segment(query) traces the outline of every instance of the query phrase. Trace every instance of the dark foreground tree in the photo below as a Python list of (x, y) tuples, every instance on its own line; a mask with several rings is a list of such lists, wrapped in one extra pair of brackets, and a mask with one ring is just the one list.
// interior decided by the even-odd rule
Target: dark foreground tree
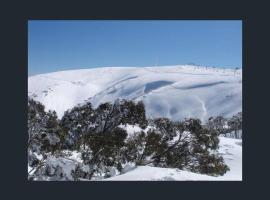
[[(200, 120), (196, 119), (186, 119), (183, 121), (174, 122), (167, 118), (162, 118), (147, 120), (145, 114), (145, 108), (143, 103), (124, 100), (118, 100), (113, 103), (103, 103), (94, 109), (90, 103), (79, 105), (70, 110), (65, 113), (60, 122), (58, 120), (55, 112), (44, 112), (44, 105), (29, 99), (28, 108), (28, 128), (29, 140), (28, 144), (29, 148), (29, 165), (40, 165), (45, 163), (46, 167), (39, 171), (39, 173), (56, 174), (52, 173), (47, 173), (45, 168), (51, 169), (51, 165), (44, 160), (41, 162), (36, 157), (35, 152), (48, 155), (61, 150), (79, 151), (82, 155), (83, 162), (76, 165), (72, 172), (72, 176), (75, 181), (81, 178), (91, 179), (95, 176), (109, 177), (113, 174), (111, 170), (117, 170), (121, 173), (124, 165), (130, 162), (139, 165), (146, 165), (184, 169), (194, 172), (212, 175), (223, 175), (228, 169), (224, 162), (223, 158), (217, 152), (219, 141), (218, 137), (222, 130), (223, 126), (223, 118), (219, 118), (215, 119), (213, 124), (202, 125)], [(126, 124), (138, 126), (142, 129), (136, 133), (128, 135), (124, 128)], [(59, 166), (54, 166), (57, 173), (59, 177), (64, 170), (59, 168)], [(239, 129), (239, 123), (230, 123), (230, 127)], [(64, 156), (51, 159), (67, 159)]]
[(44, 107), (42, 104), (31, 99), (28, 99), (28, 149), (39, 154), (42, 151), (50, 151), (54, 152), (55, 150), (61, 148), (59, 147), (60, 143), (60, 136), (62, 133), (57, 117), (56, 112), (54, 111), (45, 112)]
[(125, 146), (125, 140), (127, 136), (127, 132), (121, 128), (117, 127), (109, 131), (109, 130), (105, 133), (94, 133), (87, 135), (86, 142), (87, 145), (90, 149), (90, 151), (84, 151), (82, 159), (83, 157), (84, 164), (88, 165), (90, 170), (90, 178), (95, 173), (104, 173), (108, 175), (108, 168), (114, 167), (121, 171), (122, 169), (122, 163), (127, 162), (123, 155), (123, 149)]
[(90, 132), (95, 128), (95, 115), (94, 110), (92, 107), (91, 103), (87, 103), (81, 106), (79, 105), (70, 110), (65, 112), (60, 122), (60, 126), (61, 126), (65, 134), (65, 139), (63, 144), (64, 148), (74, 149), (78, 149), (79, 150), (81, 145), (85, 146), (85, 135)]
[(222, 175), (230, 169), (225, 164), (223, 158), (216, 153), (209, 153), (217, 150), (219, 141), (217, 131), (208, 129), (202, 126), (200, 120), (196, 119), (188, 119), (182, 122), (171, 122), (169, 119), (163, 118), (154, 120), (153, 128), (146, 133), (142, 132), (134, 135), (128, 139), (126, 143), (127, 149), (127, 160), (135, 162), (138, 165), (152, 165), (162, 167), (170, 167), (189, 170), (194, 172), (203, 173), (211, 175)]

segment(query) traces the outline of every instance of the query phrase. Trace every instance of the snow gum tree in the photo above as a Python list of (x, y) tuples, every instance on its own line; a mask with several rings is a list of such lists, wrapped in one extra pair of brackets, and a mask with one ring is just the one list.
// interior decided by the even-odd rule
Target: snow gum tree
[[(66, 111), (61, 120), (58, 119), (56, 113), (51, 111), (46, 112), (43, 105), (31, 99), (28, 99), (28, 164), (33, 167), (41, 166), (40, 158), (38, 160), (38, 154), (42, 154), (44, 167), (37, 171), (36, 176), (51, 176), (57, 179), (57, 177), (77, 180), (84, 179), (92, 179), (97, 176), (102, 177), (109, 177), (121, 172), (125, 164), (130, 162), (136, 165), (148, 165), (152, 166), (176, 168), (188, 170), (194, 172), (212, 175), (214, 176), (226, 173), (229, 169), (225, 164), (223, 159), (218, 153), (219, 137), (228, 127), (234, 130), (239, 130), (242, 126), (242, 119), (240, 114), (233, 117), (231, 121), (220, 117), (210, 119), (206, 125), (202, 125), (200, 119), (186, 119), (182, 121), (172, 121), (168, 118), (146, 119), (145, 108), (142, 101), (137, 102), (125, 100), (117, 100), (113, 103), (108, 102), (101, 104), (96, 108), (93, 108), (91, 103), (76, 106), (70, 110)], [(78, 151), (81, 155), (81, 163), (74, 163), (71, 175), (67, 174), (62, 165), (52, 165), (45, 156), (47, 156), (55, 163), (67, 163), (74, 162), (65, 156), (64, 151)], [(134, 125), (140, 128), (140, 131), (129, 135), (124, 125)]]
[(228, 125), (230, 129), (230, 130), (234, 132), (235, 138), (242, 138), (242, 135), (238, 134), (240, 135), (237, 134), (241, 131), (242, 131), (242, 112), (239, 112), (230, 119), (228, 121)]
[(34, 152), (40, 153), (40, 151), (55, 151), (58, 147), (59, 149), (60, 142), (61, 128), (58, 121), (56, 113), (51, 111), (47, 112), (44, 111), (44, 107), (42, 104), (31, 99), (29, 99), (28, 102), (28, 149)]

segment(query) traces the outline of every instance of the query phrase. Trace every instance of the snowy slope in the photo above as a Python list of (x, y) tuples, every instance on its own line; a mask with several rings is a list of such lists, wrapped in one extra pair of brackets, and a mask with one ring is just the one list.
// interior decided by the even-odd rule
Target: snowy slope
[(194, 173), (177, 169), (169, 168), (162, 168), (146, 166), (140, 166), (124, 174), (105, 179), (103, 180), (114, 181), (158, 181), (162, 180), (173, 181), (194, 181), (198, 180), (205, 181), (223, 181), (221, 180), (228, 181), (242, 181), (242, 140), (222, 137), (220, 137), (220, 147), (219, 151), (223, 156), (226, 164), (230, 167), (230, 171), (228, 171), (225, 175), (216, 177)]
[(28, 78), (28, 95), (38, 101), (44, 104), (47, 109), (55, 110), (60, 118), (64, 111), (71, 108), (79, 103), (90, 101), (96, 106), (103, 102), (109, 101), (113, 101), (118, 98), (122, 98), (136, 100), (143, 100), (146, 106), (147, 117), (168, 117), (174, 120), (179, 120), (188, 117), (196, 117), (204, 120), (211, 116), (215, 116), (220, 115), (228, 117), (242, 110), (242, 70), (227, 69), (180, 65), (182, 66), (148, 67), (112, 67), (64, 71), (32, 76)]

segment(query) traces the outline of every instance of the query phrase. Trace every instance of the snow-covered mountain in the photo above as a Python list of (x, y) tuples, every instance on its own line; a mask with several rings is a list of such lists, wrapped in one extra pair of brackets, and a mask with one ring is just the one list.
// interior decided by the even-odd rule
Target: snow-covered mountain
[(184, 118), (193, 117), (199, 118), (203, 121), (207, 119), (211, 116), (221, 115), (225, 117), (229, 117), (238, 112), (242, 111), (242, 70), (198, 66), (183, 65), (179, 66), (147, 67), (110, 67), (63, 71), (32, 76), (28, 77), (28, 95), (38, 101), (44, 104), (46, 109), (55, 110), (60, 118), (65, 111), (80, 103), (89, 101), (95, 106), (108, 101), (113, 101), (119, 98), (131, 99), (136, 101), (141, 99), (145, 103), (146, 109), (146, 113), (148, 117), (167, 117), (176, 120), (180, 120)]

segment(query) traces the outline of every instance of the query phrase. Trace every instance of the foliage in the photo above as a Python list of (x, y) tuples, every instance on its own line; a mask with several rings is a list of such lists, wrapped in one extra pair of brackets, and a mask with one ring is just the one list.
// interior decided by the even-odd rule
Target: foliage
[[(229, 119), (221, 117), (210, 118), (204, 126), (199, 119), (186, 119), (182, 121), (172, 121), (167, 118), (160, 118), (147, 120), (145, 114), (145, 108), (143, 102), (136, 102), (124, 100), (118, 100), (113, 103), (104, 103), (95, 108), (89, 103), (77, 106), (65, 113), (61, 120), (58, 120), (56, 113), (51, 111), (46, 112), (43, 105), (31, 99), (28, 99), (28, 162), (30, 167), (37, 168), (33, 176), (46, 176), (57, 177), (76, 180), (87, 179), (92, 179), (96, 176), (107, 177), (111, 176), (117, 173), (121, 173), (124, 165), (131, 162), (137, 165), (147, 165), (177, 168), (210, 175), (222, 175), (230, 169), (225, 164), (223, 159), (217, 152), (219, 141), (218, 136), (232, 130), (238, 130), (242, 129), (242, 112)], [(63, 175), (63, 169), (58, 166), (50, 166), (47, 162), (44, 166), (40, 166), (41, 161), (36, 156), (41, 153), (46, 161), (46, 154), (57, 156), (62, 150), (79, 151), (81, 154), (82, 163), (76, 164), (73, 168), (71, 176)], [(139, 126), (141, 130), (131, 135), (121, 126), (126, 124)], [(55, 159), (64, 159), (64, 156)]]

